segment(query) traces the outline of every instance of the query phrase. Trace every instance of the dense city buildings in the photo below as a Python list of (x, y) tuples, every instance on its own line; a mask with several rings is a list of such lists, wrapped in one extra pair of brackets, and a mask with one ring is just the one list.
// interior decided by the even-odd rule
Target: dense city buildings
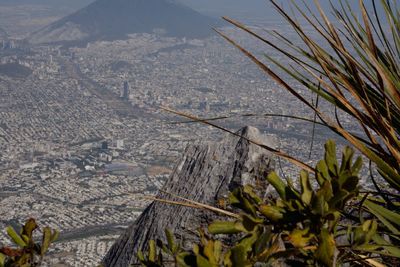
[[(202, 139), (217, 140), (223, 136), (222, 132), (168, 113), (161, 108), (167, 107), (204, 118), (229, 117), (215, 122), (234, 131), (245, 125), (254, 125), (277, 139), (278, 148), (313, 164), (323, 153), (322, 146), (329, 134), (327, 129), (317, 126), (314, 138), (314, 148), (310, 147), (313, 124), (276, 115), (291, 115), (313, 119), (313, 113), (269, 78), (245, 57), (217, 36), (201, 39), (163, 37), (153, 34), (133, 34), (126, 40), (93, 42), (83, 47), (65, 47), (58, 45), (23, 48), (8, 44), (2, 46), (0, 64), (9, 64), (6, 71), (0, 73), (0, 230), (9, 225), (17, 226), (30, 217), (37, 218), (40, 224), (60, 229), (61, 235), (51, 252), (48, 261), (49, 266), (95, 266), (122, 230), (139, 215), (149, 202), (148, 198), (160, 188), (187, 144)], [(225, 32), (260, 56), (265, 52), (282, 62), (285, 58), (244, 34), (226, 27)], [(286, 176), (297, 177), (297, 169), (280, 160), (278, 168)], [(30, 70), (21, 75), (11, 75), (22, 68), (14, 66), (22, 66)], [(0, 243), (9, 244), (6, 234), (1, 232)], [(313, 98), (304, 88), (295, 87), (306, 97)], [(282, 25), (281, 29), (287, 37), (294, 35)], [(342, 124), (350, 126), (351, 121), (343, 117)], [(291, 85), (297, 84), (290, 77), (284, 76)], [(314, 152), (309, 158), (310, 149)]]

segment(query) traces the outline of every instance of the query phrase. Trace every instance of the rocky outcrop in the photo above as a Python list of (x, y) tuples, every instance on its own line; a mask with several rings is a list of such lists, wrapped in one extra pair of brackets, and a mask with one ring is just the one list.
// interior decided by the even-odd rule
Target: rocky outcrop
[[(249, 139), (274, 147), (274, 141), (261, 134), (256, 128), (246, 127), (238, 132), (243, 138), (231, 135), (227, 136), (221, 143), (210, 143), (202, 142), (188, 146), (185, 151), (180, 162), (176, 167), (157, 198), (180, 201), (171, 194), (209, 205), (217, 206), (219, 201), (226, 198), (231, 190), (241, 185), (248, 184), (260, 184), (260, 181), (264, 181), (267, 174), (275, 166), (274, 157), (267, 151), (247, 141)], [(180, 206), (154, 202), (146, 208), (142, 214), (119, 238), (109, 251), (103, 260), (103, 266), (121, 266), (125, 267), (137, 262), (136, 253), (146, 247), (147, 242), (152, 239), (164, 239), (164, 232), (166, 228), (171, 229), (182, 240), (183, 244), (190, 243), (197, 240), (197, 229), (213, 221), (218, 215), (208, 211)]]

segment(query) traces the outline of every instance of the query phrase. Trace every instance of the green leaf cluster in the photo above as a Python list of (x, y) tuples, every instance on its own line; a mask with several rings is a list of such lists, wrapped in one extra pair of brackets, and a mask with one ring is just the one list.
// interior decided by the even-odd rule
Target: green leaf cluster
[[(200, 244), (194, 244), (192, 250), (186, 251), (176, 244), (170, 232), (166, 232), (168, 244), (159, 246), (161, 249), (158, 255), (154, 241), (150, 242), (150, 246), (147, 258), (141, 251), (138, 255), (143, 266), (163, 266), (162, 256), (163, 252), (172, 257), (177, 266), (185, 267), (190, 266), (269, 266), (281, 261), (294, 266), (334, 266), (342, 263), (350, 259), (358, 263), (366, 263), (365, 259), (378, 264), (378, 261), (368, 259), (372, 254), (399, 257), (398, 249), (378, 233), (378, 221), (371, 219), (366, 220), (346, 214), (348, 207), (357, 202), (360, 187), (358, 175), (362, 164), (361, 158), (354, 159), (354, 151), (348, 147), (344, 148), (340, 164), (336, 155), (336, 144), (332, 141), (328, 141), (325, 146), (325, 157), (317, 164), (314, 175), (302, 170), (299, 176), (299, 187), (297, 188), (290, 182), (285, 181), (274, 172), (270, 173), (266, 179), (276, 191), (278, 197), (262, 199), (256, 192), (255, 188), (249, 185), (235, 189), (229, 196), (230, 206), (240, 211), (238, 219), (215, 221), (209, 224), (206, 232), (200, 231)], [(233, 242), (221, 242), (223, 236), (229, 236)], [(394, 224), (395, 216), (389, 222)]]
[(6, 247), (0, 248), (0, 267), (23, 267), (40, 266), (41, 263), (51, 244), (58, 238), (59, 232), (48, 227), (42, 229), (43, 234), (41, 242), (37, 242), (34, 238), (34, 232), (39, 230), (38, 226), (35, 220), (31, 218), (22, 226), (20, 231), (18, 233), (13, 227), (9, 226), (6, 229), (7, 234), (16, 246), (17, 247)]
[[(224, 244), (217, 264), (228, 266), (268, 265), (280, 258), (293, 265), (332, 266), (344, 263), (352, 265), (382, 266), (382, 262), (394, 262), (393, 266), (400, 266), (400, 261), (392, 259), (400, 257), (400, 49), (400, 10), (396, 1), (371, 0), (372, 8), (367, 11), (364, 0), (359, 0), (359, 10), (351, 9), (350, 0), (339, 0), (337, 6), (331, 5), (331, 12), (337, 20), (333, 22), (322, 8), (318, 0), (308, 2), (291, 0), (292, 10), (286, 12), (276, 0), (269, 1), (298, 35), (300, 41), (295, 42), (277, 31), (266, 31), (270, 36), (266, 37), (241, 23), (229, 18), (224, 18), (227, 22), (249, 34), (289, 61), (286, 65), (269, 55), (264, 55), (281, 73), (265, 63), (265, 58), (261, 59), (220, 31), (216, 31), (257, 65), (265, 74), (307, 106), (315, 115), (314, 122), (326, 127), (343, 138), (369, 160), (371, 165), (371, 181), (375, 187), (374, 191), (360, 193), (358, 173), (361, 167), (361, 159), (352, 160), (354, 153), (352, 149), (345, 148), (340, 165), (337, 161), (335, 144), (330, 140), (325, 147), (325, 157), (314, 168), (284, 152), (254, 142), (303, 169), (299, 176), (299, 189), (272, 172), (267, 179), (279, 197), (265, 200), (256, 195), (250, 186), (235, 190), (229, 198), (231, 205), (241, 210), (240, 218), (233, 221), (220, 221), (212, 223), (207, 229), (213, 235), (208, 241), (218, 240), (219, 235), (235, 236), (238, 240), (232, 244)], [(322, 99), (336, 109), (334, 114), (326, 113), (299, 91), (297, 86), (302, 86), (316, 95), (317, 100)], [(360, 126), (356, 131), (347, 127), (341, 120), (345, 114)], [(202, 255), (202, 261), (211, 264), (211, 259), (205, 256), (201, 249), (196, 249), (190, 256)], [(373, 174), (373, 167), (377, 170), (383, 183), (377, 181)], [(222, 129), (208, 120), (195, 120)], [(295, 80), (297, 85), (285, 81), (288, 76)], [(279, 44), (270, 41), (276, 39)], [(296, 13), (300, 19), (295, 18)]]

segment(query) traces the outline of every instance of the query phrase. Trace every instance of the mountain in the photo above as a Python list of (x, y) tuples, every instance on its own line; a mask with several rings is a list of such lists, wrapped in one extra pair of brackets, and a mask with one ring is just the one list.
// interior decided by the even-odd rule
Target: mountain
[(84, 42), (96, 40), (112, 40), (125, 38), (128, 33), (151, 33), (155, 31), (162, 32), (167, 36), (197, 38), (207, 37), (211, 32), (212, 27), (218, 25), (218, 20), (203, 15), (194, 10), (175, 1), (167, 0), (98, 0), (93, 3), (62, 19), (53, 23), (46, 27), (32, 34), (28, 40), (32, 43), (55, 43), (69, 41), (75, 41)]

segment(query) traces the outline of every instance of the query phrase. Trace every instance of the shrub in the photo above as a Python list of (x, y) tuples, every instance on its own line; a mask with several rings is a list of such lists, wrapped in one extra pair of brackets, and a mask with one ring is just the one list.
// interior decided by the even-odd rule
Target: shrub
[[(294, 19), (273, 0), (270, 1), (297, 33), (304, 44), (295, 44), (277, 32), (270, 33), (282, 43), (278, 46), (245, 26), (233, 20), (224, 18), (229, 22), (281, 53), (291, 61), (289, 67), (280, 63), (267, 55), (268, 59), (284, 72), (308, 89), (334, 106), (336, 110), (351, 117), (359, 126), (362, 135), (343, 127), (337, 112), (331, 116), (323, 112), (300, 94), (281, 77), (244, 48), (222, 33), (223, 37), (238, 48), (277, 82), (309, 107), (319, 118), (322, 123), (336, 133), (344, 138), (368, 159), (377, 169), (380, 175), (387, 183), (382, 187), (371, 174), (371, 178), (376, 190), (372, 193), (379, 198), (370, 197), (363, 203), (363, 207), (377, 218), (383, 231), (396, 240), (399, 240), (400, 220), (399, 208), (400, 200), (400, 82), (400, 11), (394, 0), (371, 1), (373, 12), (368, 12), (363, 1), (359, 1), (361, 20), (357, 16), (346, 0), (340, 1), (340, 8), (332, 7), (333, 13), (342, 27), (334, 26), (320, 6), (318, 1), (314, 1), (320, 16), (320, 19), (308, 8), (306, 13), (293, 1), (293, 6), (319, 36), (313, 38), (298, 21)], [(379, 16), (380, 9), (385, 16)], [(283, 50), (283, 43), (289, 49)]]
[[(289, 182), (284, 183), (282, 179), (274, 172), (268, 175), (267, 180), (274, 188), (279, 197), (263, 199), (256, 194), (253, 187), (247, 186), (234, 190), (229, 197), (230, 205), (241, 210), (238, 220), (215, 221), (208, 226), (207, 232), (200, 231), (200, 244), (194, 244), (192, 251), (186, 251), (176, 244), (170, 232), (166, 230), (168, 243), (166, 247), (161, 241), (151, 241), (147, 255), (140, 252), (138, 256), (144, 266), (164, 266), (163, 253), (173, 259), (177, 266), (268, 266), (279, 261), (295, 266), (333, 266), (342, 264), (350, 261), (359, 263), (378, 264), (370, 255), (382, 255), (394, 257), (400, 257), (400, 249), (391, 246), (378, 232), (378, 220), (370, 219), (361, 220), (346, 213), (359, 193), (359, 179), (358, 174), (362, 164), (360, 157), (353, 161), (354, 151), (348, 147), (344, 148), (341, 165), (336, 157), (336, 147), (334, 141), (328, 141), (325, 147), (325, 157), (316, 166), (315, 182), (312, 182), (309, 172), (304, 171), (300, 172), (299, 183), (302, 187), (298, 190)], [(219, 239), (220, 235), (229, 235), (234, 237), (234, 243), (222, 243)], [(360, 205), (358, 212), (363, 212)], [(159, 246), (159, 252), (155, 244)]]
[(48, 227), (43, 228), (43, 234), (41, 242), (37, 242), (34, 238), (34, 232), (38, 230), (38, 225), (34, 219), (29, 219), (22, 227), (20, 233), (17, 233), (13, 227), (9, 226), (6, 229), (9, 237), (17, 247), (6, 247), (0, 248), (0, 267), (19, 267), (40, 266), (44, 257), (50, 246), (58, 237), (59, 232)]
[[(224, 18), (228, 22), (261, 41), (287, 58), (291, 64), (284, 64), (267, 55), (266, 56), (283, 74), (278, 73), (267, 65), (263, 61), (222, 32), (217, 31), (220, 35), (237, 48), (287, 91), (305, 104), (314, 113), (321, 123), (345, 139), (369, 160), (371, 165), (375, 167), (386, 184), (380, 183), (370, 174), (376, 190), (359, 195), (357, 174), (360, 167), (359, 159), (354, 165), (350, 164), (353, 153), (349, 147), (345, 149), (340, 167), (334, 157), (333, 142), (327, 142), (325, 158), (314, 168), (282, 151), (266, 148), (304, 169), (300, 175), (301, 191), (297, 191), (289, 182), (285, 183), (274, 173), (267, 178), (281, 197), (271, 202), (265, 202), (255, 195), (249, 186), (237, 190), (230, 198), (232, 205), (238, 206), (244, 211), (239, 221), (213, 222), (208, 229), (211, 234), (238, 234), (242, 237), (226, 248), (214, 236), (201, 233), (201, 242), (190, 252), (184, 252), (187, 266), (251, 266), (260, 261), (267, 265), (270, 260), (283, 257), (287, 262), (294, 264), (331, 266), (342, 263), (382, 266), (381, 260), (398, 267), (399, 261), (391, 258), (399, 258), (400, 222), (400, 56), (400, 12), (395, 0), (371, 0), (372, 11), (366, 11), (365, 1), (359, 0), (359, 18), (346, 0), (339, 0), (340, 7), (332, 7), (333, 14), (342, 26), (336, 26), (323, 11), (318, 0), (313, 1), (319, 16), (302, 0), (305, 10), (292, 0), (292, 6), (306, 23), (301, 23), (273, 0), (269, 0), (302, 40), (301, 44), (295, 43), (276, 31), (268, 32), (280, 42), (275, 43), (235, 20)], [(336, 111), (332, 114), (323, 113), (319, 107), (299, 93), (291, 83), (285, 82), (284, 73), (334, 107)], [(340, 119), (342, 115), (350, 116), (359, 127), (360, 132), (344, 127)], [(221, 128), (209, 120), (174, 112), (197, 121)], [(315, 177), (319, 189), (313, 189), (309, 177)], [(358, 210), (346, 209), (347, 203), (352, 203)], [(305, 24), (313, 28), (313, 33), (307, 32)], [(384, 15), (380, 16), (380, 9)]]

